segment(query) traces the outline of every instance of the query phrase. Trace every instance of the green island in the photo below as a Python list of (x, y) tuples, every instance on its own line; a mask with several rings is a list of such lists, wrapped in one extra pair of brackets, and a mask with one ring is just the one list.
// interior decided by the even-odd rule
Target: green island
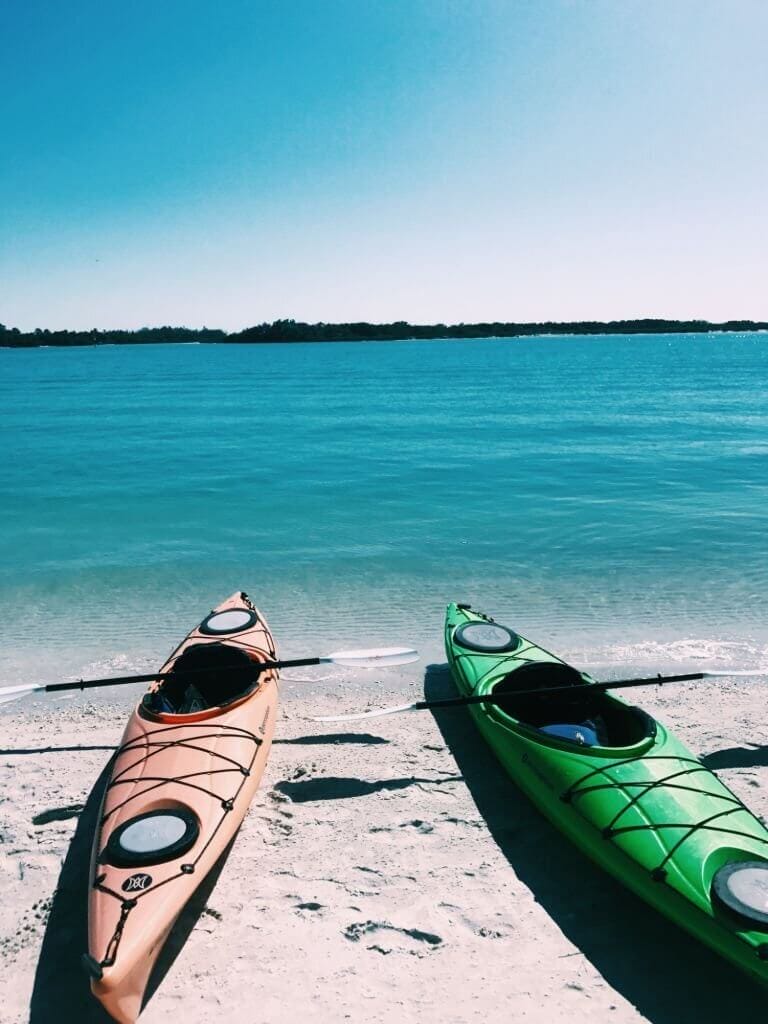
[(308, 323), (287, 319), (256, 325), (233, 333), (218, 329), (162, 326), (135, 330), (86, 330), (82, 331), (38, 329), (26, 332), (0, 324), (0, 347), (83, 346), (125, 344), (206, 343), (273, 343), (410, 340), (478, 338), (511, 338), (544, 335), (678, 334), (683, 333), (750, 332), (768, 330), (768, 322), (735, 320), (718, 323), (701, 320), (673, 320), (648, 318), (616, 321), (533, 322), (497, 322), (419, 325), (401, 321), (385, 324), (361, 322), (345, 323)]

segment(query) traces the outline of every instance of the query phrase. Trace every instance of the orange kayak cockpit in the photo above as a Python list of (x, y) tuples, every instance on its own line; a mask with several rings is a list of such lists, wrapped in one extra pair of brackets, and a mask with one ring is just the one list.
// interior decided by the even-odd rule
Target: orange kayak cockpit
[(227, 643), (209, 641), (188, 646), (172, 665), (169, 676), (145, 695), (140, 706), (142, 716), (161, 721), (177, 720), (192, 721), (218, 713), (221, 708), (233, 706), (248, 698), (259, 685), (260, 672), (257, 665), (267, 659)]

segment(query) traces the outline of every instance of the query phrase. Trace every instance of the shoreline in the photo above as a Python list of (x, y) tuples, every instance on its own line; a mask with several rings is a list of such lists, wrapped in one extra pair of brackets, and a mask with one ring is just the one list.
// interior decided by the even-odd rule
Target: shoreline
[[(672, 1024), (695, 1019), (701, 1024), (719, 1024), (732, 1009), (732, 991), (757, 1015), (765, 994), (737, 971), (652, 911), (585, 859), (516, 790), (486, 748), (465, 711), (422, 712), (352, 723), (313, 723), (312, 716), (401, 702), (403, 689), (382, 682), (373, 692), (350, 675), (308, 687), (301, 700), (284, 700), (261, 788), (226, 860), (202, 886), (164, 951), (155, 990), (139, 1021), (158, 1024), (181, 1011), (189, 1024), (247, 1019), (255, 1000), (269, 1024), (285, 1024), (310, 1014), (320, 1024), (349, 1020), (365, 1024), (520, 1020)], [(124, 706), (95, 698), (82, 706), (69, 703), (27, 708), (5, 718), (0, 764), (5, 805), (0, 860), (5, 896), (0, 913), (1, 996), (9, 1024), (41, 1024), (55, 1018), (63, 1005), (82, 1024), (106, 1024), (78, 966), (85, 936), (85, 887), (102, 774), (127, 718)], [(768, 732), (762, 727), (762, 684), (745, 681), (701, 686), (693, 684), (644, 691), (633, 699), (676, 731), (757, 814), (768, 814)], [(415, 696), (448, 696), (453, 688), (442, 665), (419, 670)]]

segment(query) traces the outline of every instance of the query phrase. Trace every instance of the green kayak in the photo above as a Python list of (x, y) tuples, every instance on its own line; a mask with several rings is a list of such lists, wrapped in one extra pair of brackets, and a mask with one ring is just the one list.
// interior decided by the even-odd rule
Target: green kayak
[[(503, 706), (480, 703), (468, 706), (480, 730), (509, 775), (545, 815), (588, 856), (651, 905), (757, 979), (768, 983), (768, 831), (737, 797), (678, 740), (650, 716), (603, 691), (580, 692), (592, 680), (553, 655), (467, 605), (450, 604), (446, 612), (445, 645), (453, 676), (462, 695), (527, 691)], [(540, 696), (531, 691), (554, 686), (566, 688), (564, 695)]]

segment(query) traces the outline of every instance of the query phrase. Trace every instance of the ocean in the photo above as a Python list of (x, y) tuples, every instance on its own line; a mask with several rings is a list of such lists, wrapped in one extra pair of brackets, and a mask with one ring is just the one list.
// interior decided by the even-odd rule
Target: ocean
[(560, 337), (372, 343), (118, 346), (0, 350), (0, 618), (3, 636), (0, 683), (152, 669), (210, 608), (235, 590), (245, 589), (265, 613), (286, 656), (318, 655), (342, 647), (414, 644), (428, 661), (442, 661), (441, 630), (445, 603), (465, 600), (603, 678), (686, 666), (752, 668), (768, 664), (768, 336), (712, 335)]

